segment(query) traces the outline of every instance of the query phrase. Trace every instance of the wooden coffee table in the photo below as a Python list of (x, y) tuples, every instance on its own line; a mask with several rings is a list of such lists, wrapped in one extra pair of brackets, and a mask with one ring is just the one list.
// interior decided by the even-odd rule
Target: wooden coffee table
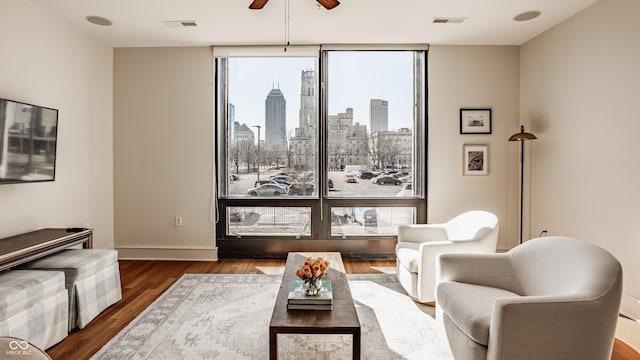
[[(289, 253), (287, 259), (282, 280), (269, 327), (270, 359), (277, 360), (277, 334), (353, 334), (353, 346), (352, 351), (353, 359), (360, 359), (361, 337), (361, 328), (345, 272), (340, 253)], [(295, 271), (304, 261), (307, 256), (315, 257), (320, 256), (326, 259), (330, 262), (329, 272), (324, 276), (332, 281), (333, 301), (333, 307), (332, 311), (314, 310), (287, 310), (288, 293), (291, 281), (296, 279)]]

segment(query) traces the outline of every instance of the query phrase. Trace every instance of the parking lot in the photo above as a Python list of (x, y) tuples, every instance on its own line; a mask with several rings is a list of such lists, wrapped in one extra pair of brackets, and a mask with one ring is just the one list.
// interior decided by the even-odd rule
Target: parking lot
[[(310, 236), (311, 209), (305, 206), (294, 207), (262, 206), (232, 207), (229, 214), (233, 219), (229, 225), (229, 233), (237, 235), (253, 235), (296, 234), (302, 236)], [(355, 207), (338, 207), (332, 209), (331, 226), (333, 236), (342, 236), (372, 234), (395, 234), (399, 223), (410, 223), (414, 221), (415, 213), (413, 207), (383, 207), (377, 208)], [(370, 179), (356, 179), (355, 183), (344, 182), (345, 171), (334, 171), (328, 173), (329, 178), (333, 180), (334, 187), (328, 191), (328, 197), (395, 197), (397, 193), (401, 191), (402, 186), (373, 184)], [(254, 183), (259, 179), (257, 173), (239, 174), (238, 180), (229, 181), (229, 196), (249, 197), (247, 190), (254, 187)], [(260, 171), (260, 180), (263, 181), (278, 173), (278, 170)], [(275, 198), (289, 197), (293, 195), (284, 194)]]
[[(356, 179), (357, 183), (348, 183), (344, 181), (344, 176), (348, 173), (344, 171), (332, 171), (328, 173), (329, 178), (333, 180), (334, 188), (329, 190), (328, 196), (333, 197), (363, 197), (367, 196), (374, 197), (380, 197), (395, 196), (401, 190), (401, 186), (393, 185), (378, 185), (374, 184), (368, 179)], [(258, 180), (258, 173), (244, 173), (238, 174), (239, 180), (229, 182), (229, 196), (249, 196), (247, 190), (254, 187), (255, 182)], [(260, 180), (267, 180), (272, 176), (278, 173), (278, 170), (260, 170)]]

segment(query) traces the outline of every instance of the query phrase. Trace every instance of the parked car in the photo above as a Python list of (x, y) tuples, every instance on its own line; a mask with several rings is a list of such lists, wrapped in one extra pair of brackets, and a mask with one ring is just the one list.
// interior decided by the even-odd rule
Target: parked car
[(361, 179), (371, 179), (377, 176), (376, 175), (376, 174), (370, 171), (361, 171), (358, 176)]
[(239, 176), (236, 174), (230, 174), (229, 177), (229, 179), (231, 182), (239, 180)]
[(291, 182), (287, 181), (283, 179), (272, 179), (271, 181), (274, 183), (281, 185), (285, 187), (287, 187), (291, 185)]
[(267, 184), (276, 183), (271, 180), (259, 180), (254, 182), (254, 187), (258, 187), (263, 184)]
[(409, 175), (409, 172), (403, 171), (399, 171), (393, 174), (392, 175), (392, 176), (398, 179), (400, 179)]
[(366, 227), (377, 227), (378, 223), (377, 218), (377, 212), (376, 208), (355, 208), (353, 217), (353, 221), (362, 225)]
[(285, 181), (289, 181), (291, 180), (290, 176), (287, 175), (283, 173), (278, 173), (278, 174), (271, 176), (270, 175), (270, 179), (274, 180), (278, 179), (287, 180)]
[(348, 183), (355, 183), (357, 182), (356, 178), (353, 174), (349, 174), (349, 173), (344, 176), (344, 181)]
[(271, 176), (270, 175), (270, 180), (275, 183), (277, 183), (286, 187), (288, 187), (292, 182), (291, 177), (287, 176), (289, 175), (278, 174), (277, 175)]
[(372, 179), (372, 183), (380, 185), (392, 184), (393, 185), (401, 185), (402, 181), (393, 177), (394, 176), (388, 175), (381, 175), (377, 177)]
[(295, 195), (300, 196), (313, 195), (315, 188), (315, 187), (313, 183), (293, 183), (288, 187), (287, 191), (288, 195)]
[(287, 188), (275, 183), (266, 183), (260, 185), (257, 187), (251, 188), (247, 190), (247, 194), (251, 196), (279, 196), (287, 193)]

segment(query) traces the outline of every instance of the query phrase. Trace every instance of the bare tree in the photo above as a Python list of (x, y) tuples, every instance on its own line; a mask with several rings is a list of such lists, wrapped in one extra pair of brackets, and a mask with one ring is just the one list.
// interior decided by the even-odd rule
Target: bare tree
[(253, 165), (255, 171), (257, 156), (257, 150), (255, 145), (248, 141), (242, 141), (238, 143), (238, 157), (240, 162), (246, 165), (247, 172), (251, 172), (251, 166)]
[(329, 139), (327, 144), (327, 148), (328, 164), (329, 170), (333, 170), (337, 167), (338, 159), (338, 155), (339, 148), (338, 139)]
[[(394, 169), (395, 171), (399, 156), (402, 154), (403, 150), (400, 142), (397, 137), (388, 137), (385, 143), (385, 148), (382, 150), (385, 154), (385, 159), (390, 162), (393, 171)], [(387, 163), (382, 165), (386, 166), (390, 163)]]
[(235, 173), (237, 174), (239, 173), (240, 157), (240, 153), (238, 145), (238, 144), (237, 140), (235, 144), (230, 144), (228, 150), (228, 155), (229, 159), (232, 163), (234, 168), (235, 168)]
[(371, 159), (372, 163), (374, 163), (376, 168), (383, 169), (389, 165), (394, 169), (395, 169), (398, 157), (403, 153), (402, 145), (400, 139), (389, 132), (379, 131), (371, 134), (370, 139), (367, 144), (368, 146), (367, 150)]
[(380, 164), (384, 157), (382, 153), (380, 143), (375, 133), (369, 134), (369, 138), (366, 144), (366, 149), (372, 164), (374, 168), (380, 168)]

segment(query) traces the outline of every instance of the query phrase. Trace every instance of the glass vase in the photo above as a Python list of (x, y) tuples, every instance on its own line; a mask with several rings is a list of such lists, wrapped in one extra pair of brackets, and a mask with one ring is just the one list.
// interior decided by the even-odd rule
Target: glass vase
[(319, 278), (312, 278), (308, 279), (305, 279), (302, 286), (304, 291), (306, 295), (311, 296), (317, 296), (319, 293), (321, 289), (322, 284), (322, 280)]

